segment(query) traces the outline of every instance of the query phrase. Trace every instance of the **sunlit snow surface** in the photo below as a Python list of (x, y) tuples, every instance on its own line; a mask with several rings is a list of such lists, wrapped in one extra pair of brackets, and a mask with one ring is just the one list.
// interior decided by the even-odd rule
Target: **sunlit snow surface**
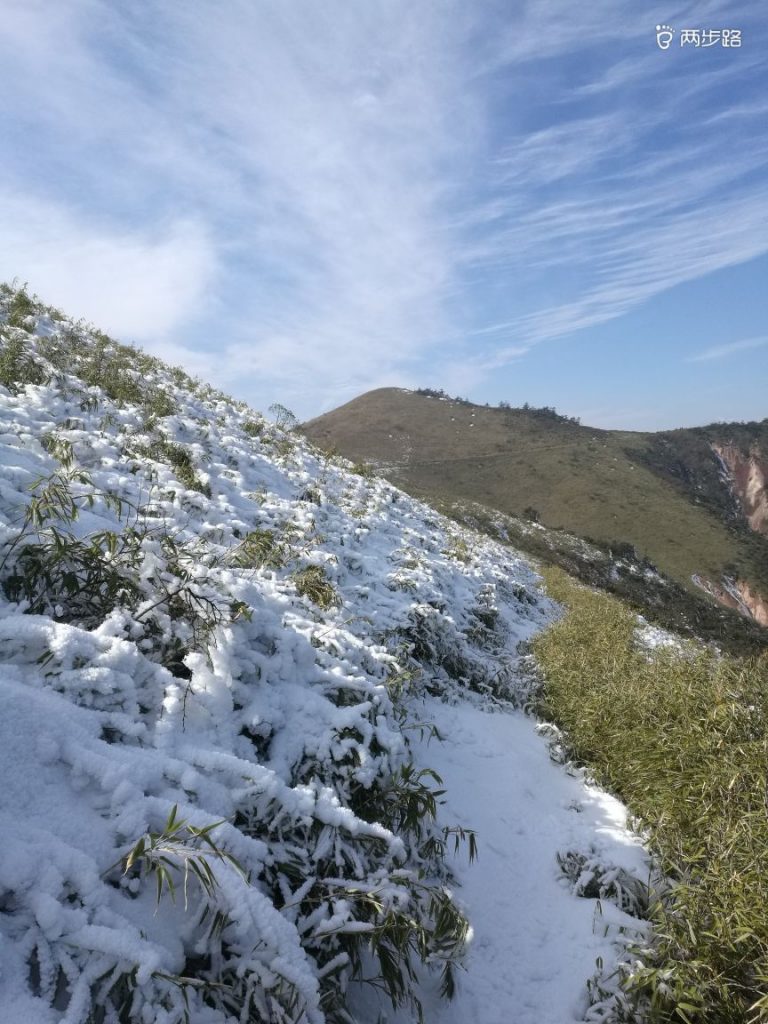
[[(594, 973), (598, 956), (609, 966), (617, 953), (613, 944), (623, 927), (634, 934), (639, 924), (608, 901), (575, 897), (558, 866), (557, 854), (572, 851), (594, 856), (601, 863), (621, 868), (639, 879), (648, 878), (646, 851), (626, 829), (626, 811), (618, 801), (554, 764), (533, 722), (520, 713), (492, 713), (464, 704), (451, 706), (431, 700), (424, 706), (424, 718), (437, 724), (445, 742), (422, 744), (423, 758), (441, 774), (447, 789), (445, 819), (478, 830), (479, 858), (470, 866), (463, 851), (452, 861), (459, 883), (457, 894), (472, 921), (473, 934), (465, 971), (459, 975), (458, 996), (448, 1005), (436, 1002), (434, 990), (425, 996), (432, 1020), (447, 1024), (565, 1024), (583, 1020), (588, 1010), (584, 981)], [(381, 1011), (385, 1021), (409, 1022), (406, 1014), (391, 1014), (383, 1004), (360, 1016), (361, 1024), (376, 1022)]]
[[(255, 414), (213, 393), (190, 393), (159, 370), (154, 380), (178, 406), (150, 429), (187, 447), (212, 497), (186, 489), (162, 461), (129, 456), (151, 442), (141, 409), (117, 406), (96, 388), (83, 390), (74, 379), (10, 394), (0, 387), (0, 543), (16, 537), (34, 480), (53, 473), (59, 464), (40, 442), (49, 433), (72, 443), (77, 461), (93, 478), (94, 503), (73, 526), (79, 536), (124, 525), (99, 495), (110, 489), (134, 507), (151, 507), (151, 518), (196, 554), (195, 575), (213, 592), (244, 603), (251, 615), (217, 627), (210, 665), (202, 654), (186, 655), (187, 681), (147, 658), (136, 616), (152, 603), (151, 582), (160, 556), (149, 539), (141, 572), (145, 595), (135, 609), (116, 611), (91, 632), (0, 600), (0, 1019), (1, 1024), (83, 1024), (96, 978), (133, 967), (142, 992), (168, 991), (157, 978), (183, 970), (200, 930), (180, 900), (155, 912), (154, 892), (116, 881), (114, 866), (144, 831), (160, 829), (173, 805), (197, 827), (226, 819), (216, 838), (252, 875), (249, 889), (227, 864), (217, 866), (220, 904), (228, 916), (232, 969), (286, 977), (304, 1000), (303, 1024), (321, 1024), (317, 965), (303, 946), (309, 924), (298, 922), (289, 897), (280, 911), (259, 879), (285, 853), (275, 836), (251, 837), (231, 824), (239, 813), (318, 826), (322, 833), (312, 857), (335, 836), (376, 836), (396, 859), (402, 842), (381, 826), (358, 818), (343, 802), (350, 783), (366, 785), (405, 762), (406, 745), (384, 684), (397, 665), (398, 646), (420, 616), (429, 620), (444, 653), (423, 656), (420, 682), (447, 699), (414, 695), (412, 715), (438, 724), (445, 742), (417, 743), (416, 762), (438, 769), (449, 790), (441, 821), (477, 829), (480, 858), (473, 866), (456, 859), (457, 897), (467, 908), (474, 934), (456, 1002), (440, 1006), (428, 985), (423, 992), (428, 1020), (474, 1024), (563, 1024), (587, 1014), (586, 983), (601, 956), (610, 972), (624, 915), (608, 902), (574, 896), (556, 857), (572, 851), (645, 876), (643, 851), (625, 830), (622, 807), (550, 762), (544, 741), (525, 716), (465, 693), (445, 666), (457, 659), (482, 682), (504, 675), (514, 689), (516, 646), (556, 614), (529, 564), (509, 549), (470, 534), (378, 479), (366, 479), (324, 459), (297, 438), (289, 451), (280, 432), (266, 425), (260, 438), (243, 430)], [(227, 557), (248, 531), (268, 529), (287, 537), (299, 561), (282, 568), (238, 569)], [(325, 612), (296, 592), (295, 565), (323, 566), (341, 602)], [(365, 988), (354, 996), (360, 1024), (376, 1021), (379, 1011), (401, 1022)], [(203, 1006), (192, 991), (189, 1024), (230, 1024), (235, 1018)], [(477, 608), (498, 611), (496, 647), (477, 640)], [(43, 319), (38, 333), (55, 337), (59, 326)], [(329, 922), (320, 914), (310, 925), (320, 936)], [(66, 1000), (57, 979), (60, 967), (68, 979)], [(342, 687), (350, 699), (332, 700)]]

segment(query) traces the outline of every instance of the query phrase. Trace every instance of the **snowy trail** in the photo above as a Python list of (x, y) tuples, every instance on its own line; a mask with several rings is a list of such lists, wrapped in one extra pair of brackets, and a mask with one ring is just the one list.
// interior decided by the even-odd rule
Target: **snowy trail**
[[(520, 713), (490, 713), (464, 703), (453, 707), (432, 700), (425, 705), (424, 720), (436, 723), (445, 742), (421, 742), (417, 760), (437, 769), (448, 792), (442, 820), (477, 830), (479, 858), (469, 866), (465, 850), (460, 851), (453, 866), (461, 886), (458, 893), (474, 929), (465, 971), (458, 974), (458, 994), (451, 1003), (438, 1002), (434, 992), (424, 994), (426, 1020), (443, 1024), (564, 1024), (584, 1020), (588, 1006), (586, 980), (594, 975), (598, 956), (608, 965), (615, 963), (618, 927), (637, 928), (638, 922), (607, 901), (574, 896), (557, 862), (557, 854), (571, 850), (594, 855), (604, 864), (620, 867), (640, 879), (648, 878), (647, 856), (638, 839), (625, 829), (626, 811), (616, 799), (573, 776), (550, 759), (546, 742), (536, 731), (535, 722)], [(407, 1013), (392, 1015), (383, 1004), (369, 1016), (360, 1016), (364, 1024), (382, 1019), (394, 1024), (404, 1024), (412, 1019)]]

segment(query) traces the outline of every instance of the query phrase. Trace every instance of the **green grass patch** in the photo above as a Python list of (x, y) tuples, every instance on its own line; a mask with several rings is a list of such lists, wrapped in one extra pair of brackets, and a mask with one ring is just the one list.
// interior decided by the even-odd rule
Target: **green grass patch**
[(350, 467), (350, 471), (366, 479), (374, 479), (376, 475), (375, 468), (372, 464), (366, 461), (357, 461)]
[(697, 646), (652, 653), (639, 651), (634, 640), (635, 615), (617, 600), (581, 587), (560, 570), (547, 569), (544, 574), (549, 594), (567, 607), (565, 617), (535, 639), (533, 649), (544, 676), (540, 710), (565, 730), (574, 757), (587, 765), (600, 783), (619, 795), (650, 835), (651, 846), (674, 885), (655, 904), (656, 945), (653, 959), (635, 973), (631, 983), (636, 992), (651, 999), (652, 1020), (728, 1024), (768, 1020), (768, 654), (750, 658), (725, 657)]
[(291, 574), (297, 591), (300, 596), (304, 596), (323, 610), (327, 610), (341, 605), (341, 599), (328, 576), (325, 566), (311, 565)]
[(230, 557), (231, 563), (240, 568), (260, 568), (264, 567), (274, 569), (282, 567), (289, 557), (287, 546), (281, 542), (276, 532), (268, 529), (258, 529), (248, 533), (232, 553)]
[(182, 445), (164, 438), (153, 441), (148, 450), (149, 456), (158, 462), (164, 462), (172, 467), (179, 482), (188, 489), (198, 491), (210, 499), (212, 491), (209, 484), (202, 481), (196, 471), (190, 452)]
[(473, 502), (453, 502), (432, 498), (432, 505), (443, 514), (461, 524), (477, 530), (532, 556), (545, 565), (558, 567), (588, 586), (608, 592), (655, 624), (674, 633), (693, 638), (714, 641), (725, 652), (739, 656), (763, 652), (768, 644), (768, 632), (754, 621), (716, 603), (698, 589), (690, 590), (657, 570), (637, 553), (632, 545), (619, 541), (610, 542), (588, 541), (563, 531), (549, 529), (538, 524), (531, 529), (531, 520), (512, 517)]
[(260, 437), (264, 430), (264, 423), (249, 418), (243, 425), (243, 430), (248, 436), (253, 438)]

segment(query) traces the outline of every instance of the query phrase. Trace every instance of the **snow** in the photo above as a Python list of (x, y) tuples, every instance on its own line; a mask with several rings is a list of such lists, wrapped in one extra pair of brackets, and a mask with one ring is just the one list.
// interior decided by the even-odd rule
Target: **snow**
[(638, 616), (639, 625), (635, 628), (635, 638), (638, 645), (642, 650), (652, 651), (662, 648), (682, 650), (683, 646), (680, 637), (660, 627), (646, 622), (642, 617)]
[[(80, 326), (41, 314), (25, 328), (2, 323), (3, 344), (21, 337), (48, 382), (0, 390), (0, 823), (0, 1020), (5, 1024), (85, 1024), (95, 1002), (105, 1007), (105, 1024), (116, 1024), (122, 999), (140, 1024), (231, 1024), (250, 1013), (269, 1021), (324, 1024), (352, 981), (348, 940), (365, 941), (373, 926), (360, 898), (373, 893), (386, 913), (419, 913), (413, 880), (452, 892), (469, 916), (473, 935), (455, 1003), (440, 1005), (428, 973), (419, 982), (428, 1020), (553, 1024), (606, 1018), (629, 934), (642, 927), (607, 899), (576, 894), (588, 878), (644, 878), (649, 866), (620, 805), (550, 759), (545, 739), (515, 706), (525, 693), (518, 646), (558, 614), (530, 564), (511, 549), (459, 527), (381, 480), (364, 478), (220, 394), (150, 361), (121, 372), (171, 400), (173, 413), (159, 416), (80, 379), (99, 340)], [(156, 898), (149, 856), (124, 873), (120, 862), (139, 841), (158, 842), (178, 870), (205, 851), (188, 830), (178, 842), (165, 834), (173, 808), (190, 829), (211, 829), (215, 886), (208, 893), (192, 878), (189, 899)], [(447, 792), (437, 820), (415, 838), (399, 825), (399, 806), (383, 799), (411, 763), (443, 775)], [(93, 583), (73, 596), (59, 573), (55, 528), (73, 551), (78, 544), (127, 587), (106, 604), (106, 583)], [(422, 842), (454, 824), (478, 831), (479, 861), (448, 855), (450, 874), (420, 853)], [(69, 521), (60, 511), (36, 527), (24, 513), (53, 484), (66, 487), (78, 511)], [(358, 1022), (413, 1021), (409, 1009), (381, 1005), (371, 985), (352, 994)], [(327, 601), (300, 586), (307, 569), (326, 586)], [(587, 998), (599, 957), (605, 998)], [(188, 454), (194, 475), (171, 457), (172, 443)], [(211, 986), (173, 981), (196, 970)], [(424, 721), (435, 724), (445, 740), (427, 739)], [(390, 810), (365, 815), (366, 800)], [(265, 556), (253, 557), (254, 542), (267, 544)], [(45, 571), (53, 582), (34, 591)]]
[[(614, 798), (554, 763), (531, 718), (511, 709), (494, 713), (465, 703), (450, 706), (432, 699), (425, 703), (421, 717), (437, 726), (445, 741), (422, 741), (421, 756), (440, 773), (447, 791), (444, 818), (478, 833), (479, 856), (471, 865), (463, 852), (456, 856), (457, 894), (473, 924), (473, 936), (457, 997), (448, 1005), (437, 1004), (434, 991), (426, 993), (433, 1018), (444, 1024), (465, 1024), (468, 1020), (490, 1024), (508, 1024), (513, 1006), (515, 1024), (561, 1024), (583, 1021), (589, 1009), (583, 981), (595, 973), (598, 957), (609, 964), (616, 956), (616, 943), (623, 934), (643, 934), (642, 924), (608, 902), (576, 896), (558, 865), (558, 856), (571, 852), (641, 880), (648, 878), (648, 857), (639, 839), (627, 830), (626, 809)], [(384, 1004), (361, 1011), (360, 1024), (372, 1024), (379, 1019), (405, 1024), (408, 1016), (387, 1015)]]

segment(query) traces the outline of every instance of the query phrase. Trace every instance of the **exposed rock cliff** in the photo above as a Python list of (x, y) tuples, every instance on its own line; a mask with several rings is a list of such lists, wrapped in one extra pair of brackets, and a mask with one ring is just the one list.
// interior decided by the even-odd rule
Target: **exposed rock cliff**
[(744, 516), (752, 529), (759, 533), (768, 534), (768, 459), (758, 446), (753, 446), (747, 454), (738, 446), (732, 443), (713, 443), (711, 447), (720, 460), (724, 476), (732, 492), (739, 503)]
[(746, 581), (724, 577), (720, 584), (700, 576), (693, 576), (694, 582), (718, 601), (721, 605), (734, 609), (746, 617), (751, 618), (761, 625), (768, 627), (768, 600), (760, 594)]

